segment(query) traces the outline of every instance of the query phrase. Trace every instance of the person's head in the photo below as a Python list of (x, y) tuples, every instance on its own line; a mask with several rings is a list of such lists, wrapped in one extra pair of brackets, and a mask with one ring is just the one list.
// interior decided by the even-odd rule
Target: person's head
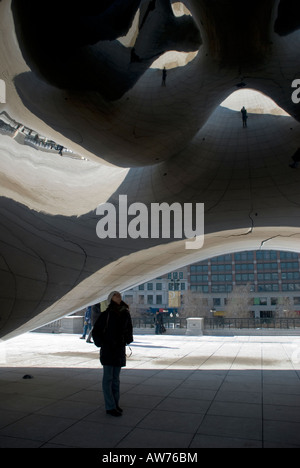
[(111, 301), (112, 301), (118, 304), (120, 304), (122, 300), (121, 294), (117, 291), (113, 291), (109, 294), (108, 298), (108, 302), (110, 305)]

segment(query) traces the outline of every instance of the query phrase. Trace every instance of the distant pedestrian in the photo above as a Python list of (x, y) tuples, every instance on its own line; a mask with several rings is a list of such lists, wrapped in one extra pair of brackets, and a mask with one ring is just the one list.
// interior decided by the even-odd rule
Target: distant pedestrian
[(248, 116), (247, 111), (243, 105), (243, 108), (241, 110), (242, 116), (243, 128), (246, 128), (247, 126), (247, 122)]
[(167, 71), (165, 67), (164, 68), (162, 71), (162, 86), (166, 86), (166, 83)]
[(86, 341), (88, 343), (92, 343), (91, 337), (92, 339), (92, 334), (93, 328), (100, 315), (101, 311), (101, 308), (100, 303), (96, 303), (98, 304), (94, 304), (91, 308), (91, 329), (89, 333), (88, 337)]
[(155, 321), (155, 334), (160, 334), (164, 333), (163, 316), (159, 311), (156, 312)]
[(84, 319), (83, 333), (80, 339), (85, 339), (86, 335), (89, 334), (89, 333), (91, 329), (91, 306), (88, 306), (86, 309)]

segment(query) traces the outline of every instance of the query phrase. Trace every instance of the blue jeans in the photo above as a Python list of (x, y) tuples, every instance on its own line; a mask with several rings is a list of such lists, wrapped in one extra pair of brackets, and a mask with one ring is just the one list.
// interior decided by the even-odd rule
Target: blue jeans
[(115, 409), (117, 405), (118, 407), (120, 395), (120, 375), (121, 367), (112, 366), (108, 365), (103, 365), (103, 374), (102, 387), (104, 396), (105, 406), (106, 410), (110, 410)]
[(91, 325), (92, 324), (89, 323), (85, 324), (83, 330), (83, 335), (82, 335), (85, 339), (86, 334), (90, 334), (89, 333), (91, 329)]

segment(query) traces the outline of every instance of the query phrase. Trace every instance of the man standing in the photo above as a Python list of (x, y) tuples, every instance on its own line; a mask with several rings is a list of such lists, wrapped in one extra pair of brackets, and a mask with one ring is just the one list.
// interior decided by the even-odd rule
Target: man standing
[(166, 83), (167, 71), (165, 67), (164, 68), (162, 71), (162, 86), (166, 86)]
[(155, 321), (155, 334), (162, 334), (163, 332), (163, 318), (162, 314), (158, 311), (156, 312)]
[(247, 120), (248, 118), (247, 111), (243, 105), (243, 108), (241, 109), (242, 117), (243, 124), (243, 128), (246, 128), (247, 126)]
[(96, 303), (98, 304), (94, 304), (91, 308), (91, 329), (89, 333), (88, 337), (86, 341), (88, 343), (92, 343), (92, 339), (91, 341), (92, 335), (92, 331), (95, 324), (99, 317), (101, 312), (101, 308), (100, 303)]
[(84, 322), (83, 333), (80, 339), (85, 339), (87, 333), (88, 335), (91, 329), (91, 306), (88, 306), (86, 309), (85, 313)]

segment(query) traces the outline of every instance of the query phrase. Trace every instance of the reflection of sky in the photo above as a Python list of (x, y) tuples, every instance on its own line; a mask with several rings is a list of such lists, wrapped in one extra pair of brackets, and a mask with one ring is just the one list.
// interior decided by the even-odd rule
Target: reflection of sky
[(275, 103), (272, 99), (261, 93), (250, 89), (245, 89), (236, 91), (229, 96), (226, 100), (221, 103), (221, 106), (234, 111), (240, 111), (244, 105), (248, 113), (261, 114), (267, 114), (285, 116), (289, 116), (289, 114), (287, 113)]
[[(185, 66), (194, 59), (197, 55), (199, 51), (191, 52), (180, 52), (173, 50), (165, 53), (152, 63), (151, 68), (158, 69), (162, 69), (165, 67), (169, 69)], [(140, 15), (139, 9), (136, 14), (131, 27), (128, 32), (126, 36), (120, 37), (119, 36), (118, 41), (126, 47), (133, 47), (135, 43), (136, 39), (138, 35), (138, 27)], [(187, 8), (182, 2), (176, 2), (171, 5), (175, 17), (178, 17), (191, 14)]]
[(170, 69), (178, 67), (187, 65), (190, 62), (197, 56), (198, 52), (199, 51), (193, 52), (184, 52), (170, 51), (165, 53), (154, 62), (153, 63), (150, 68), (161, 68), (161, 69), (165, 67), (168, 69)]
[[(198, 51), (194, 52), (185, 52), (169, 51), (164, 54), (160, 57), (152, 64), (150, 68), (165, 68), (170, 69), (187, 65), (190, 62), (198, 55)], [(187, 8), (182, 2), (176, 2), (171, 5), (173, 10), (174, 16), (179, 17), (185, 15), (192, 15)]]

